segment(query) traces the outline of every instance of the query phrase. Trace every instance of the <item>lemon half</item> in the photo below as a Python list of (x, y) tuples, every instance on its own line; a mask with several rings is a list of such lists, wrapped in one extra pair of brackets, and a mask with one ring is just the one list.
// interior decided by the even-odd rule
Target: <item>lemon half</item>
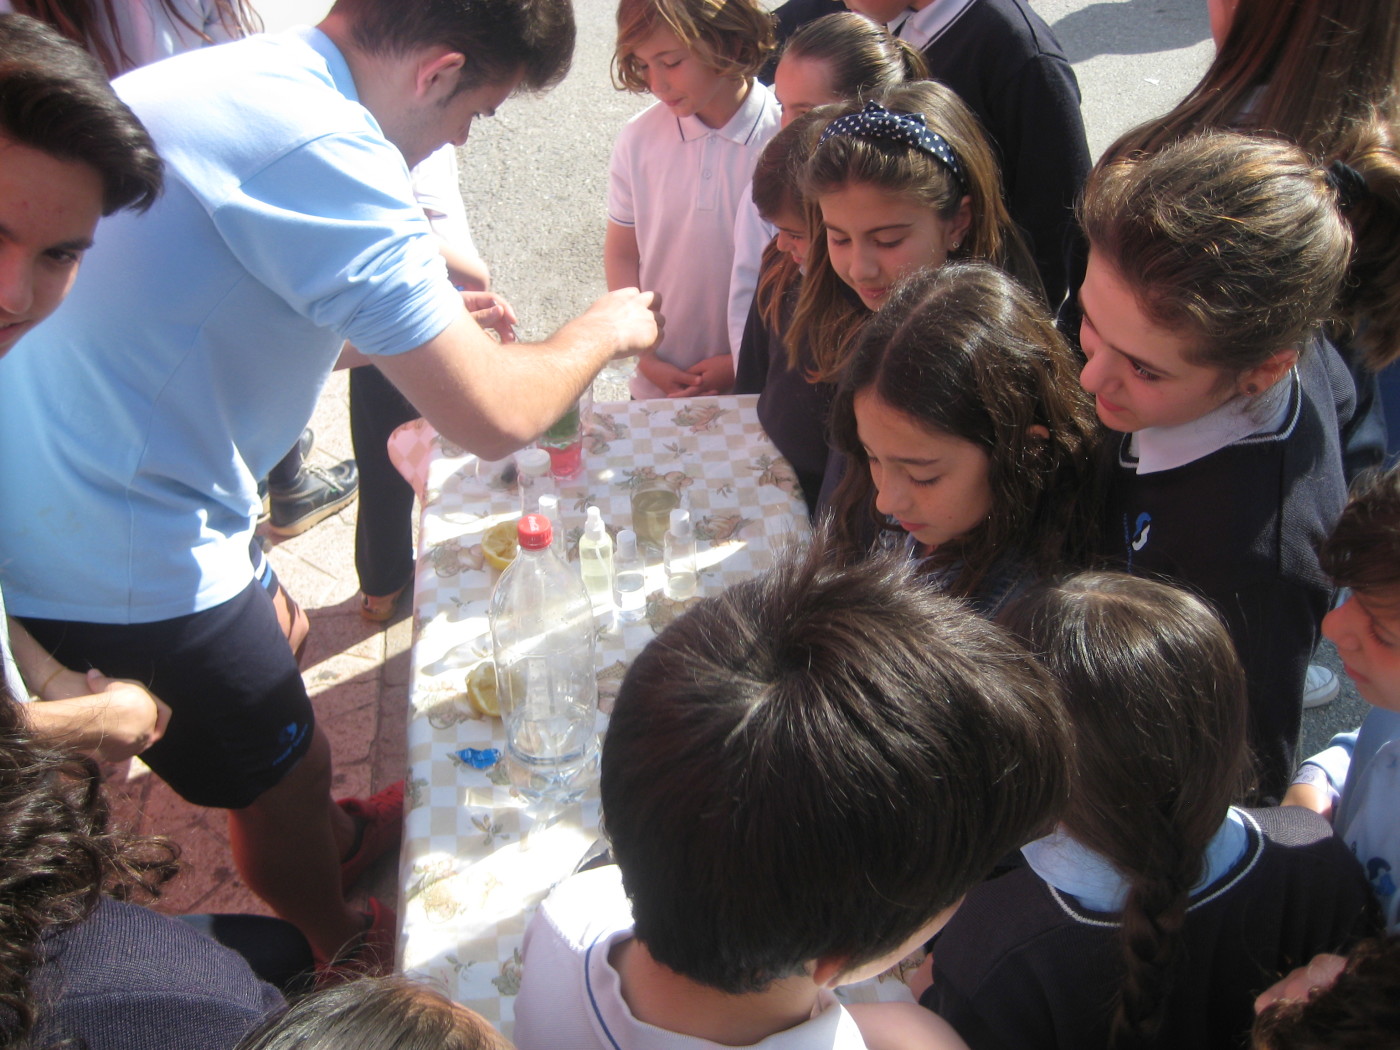
[(482, 537), (481, 546), (484, 560), (495, 569), (503, 570), (512, 563), (518, 553), (518, 518), (491, 526)]
[(500, 712), (495, 663), (488, 660), (473, 668), (466, 679), (466, 691), (470, 706), (481, 714), (492, 717), (500, 717)]

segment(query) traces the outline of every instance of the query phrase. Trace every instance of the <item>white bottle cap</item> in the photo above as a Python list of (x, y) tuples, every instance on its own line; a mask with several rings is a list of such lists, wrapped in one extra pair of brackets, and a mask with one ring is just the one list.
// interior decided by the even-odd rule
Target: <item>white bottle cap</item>
[(616, 535), (616, 548), (618, 559), (629, 559), (637, 556), (637, 538), (635, 532), (629, 529), (622, 529)]
[(553, 521), (558, 521), (558, 513), (559, 497), (552, 493), (541, 494), (538, 500), (538, 507), (539, 513), (548, 517)]
[(534, 477), (541, 477), (550, 472), (550, 460), (548, 451), (541, 448), (528, 448), (515, 453), (515, 462), (520, 473)]
[(585, 524), (585, 534), (591, 537), (599, 537), (605, 533), (605, 526), (601, 514), (601, 510), (596, 506), (589, 506), (587, 510), (587, 516)]
[(669, 526), (671, 532), (679, 537), (689, 536), (691, 530), (689, 512), (686, 508), (675, 508), (670, 511)]

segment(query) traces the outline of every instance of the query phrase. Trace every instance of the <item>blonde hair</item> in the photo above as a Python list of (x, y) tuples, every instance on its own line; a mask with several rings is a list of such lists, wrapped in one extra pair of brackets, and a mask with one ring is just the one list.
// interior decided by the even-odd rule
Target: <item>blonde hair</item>
[(617, 14), (618, 35), (612, 65), (612, 80), (618, 89), (645, 94), (649, 89), (635, 54), (636, 49), (660, 26), (667, 28), (705, 66), (720, 76), (751, 78), (763, 65), (775, 47), (775, 35), (772, 17), (753, 0), (621, 0)]

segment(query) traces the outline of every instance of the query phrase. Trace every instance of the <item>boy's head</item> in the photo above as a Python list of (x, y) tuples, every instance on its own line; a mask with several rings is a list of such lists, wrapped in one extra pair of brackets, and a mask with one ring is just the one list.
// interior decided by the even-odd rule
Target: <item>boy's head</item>
[(413, 0), (336, 0), (331, 14), (347, 20), (355, 47), (368, 54), (404, 56), (427, 49), (442, 49), (463, 58), (453, 87), (458, 94), (483, 85), (518, 81), (525, 90), (543, 91), (559, 83), (570, 69), (576, 37), (576, 22), (570, 0)]
[[(747, 79), (757, 73), (776, 46), (772, 19), (755, 0), (621, 0), (617, 13), (618, 34), (613, 63), (613, 80), (618, 88), (639, 93), (654, 91), (647, 58), (658, 38), (681, 48), (711, 78)], [(673, 47), (668, 46), (653, 63), (664, 67), (674, 59)]]
[(897, 950), (951, 907), (1004, 855), (1046, 829), (1066, 795), (1067, 730), (1055, 683), (1006, 634), (911, 577), (904, 559), (881, 557), (844, 570), (821, 535), (806, 552), (693, 608), (652, 642), (634, 662), (623, 682), (603, 748), (601, 782), (604, 821), (633, 911), (636, 935), (655, 960), (692, 980), (736, 994), (763, 990), (771, 981), (820, 969), (846, 977)]
[(1348, 673), (1362, 697), (1375, 706), (1400, 712), (1400, 466), (1371, 476), (1360, 483), (1320, 551), (1321, 564), (1338, 586), (1352, 589), (1349, 598), (1324, 618), (1322, 633), (1336, 645)]
[(1253, 1030), (1254, 1050), (1394, 1050), (1400, 1046), (1400, 938), (1383, 936), (1363, 941), (1353, 949), (1344, 969), (1331, 984), (1315, 986), (1303, 998), (1274, 999), (1258, 1013)]
[(41, 22), (23, 15), (0, 15), (0, 356), (59, 305), (73, 282), (83, 250), (90, 246), (99, 217), (125, 207), (144, 209), (152, 203), (161, 189), (162, 164), (143, 126), (113, 92), (102, 69), (89, 54)]
[(400, 976), (378, 978), (365, 977), (297, 999), (285, 1011), (269, 1018), (240, 1042), (236, 1050), (354, 1050), (372, 1047), (393, 1047), (397, 1050), (513, 1050), (511, 1044), (478, 1014), (452, 1001), (436, 989)]

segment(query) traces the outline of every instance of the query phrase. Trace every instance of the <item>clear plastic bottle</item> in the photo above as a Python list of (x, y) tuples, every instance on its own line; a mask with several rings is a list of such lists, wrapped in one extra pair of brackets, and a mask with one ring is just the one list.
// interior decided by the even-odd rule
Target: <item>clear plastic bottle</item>
[(617, 533), (615, 560), (615, 583), (616, 603), (620, 618), (625, 624), (638, 622), (644, 617), (646, 600), (645, 563), (638, 550), (636, 533), (625, 528)]
[(597, 506), (589, 506), (583, 534), (579, 541), (578, 550), (579, 567), (582, 580), (592, 602), (595, 615), (605, 615), (610, 623), (613, 612), (614, 552), (613, 543), (606, 530), (600, 510)]
[(671, 511), (668, 529), (664, 536), (663, 551), (663, 563), (665, 574), (664, 594), (673, 601), (684, 601), (694, 596), (698, 589), (695, 542), (688, 509), (678, 508)]
[(501, 575), (491, 599), (489, 613), (502, 715), (506, 730), (508, 756), (526, 776), (516, 785), (529, 794), (563, 801), (578, 796), (586, 786), (580, 774), (591, 765), (597, 746), (597, 704), (594, 620), (590, 600), (577, 574), (550, 549), (552, 530), (548, 519), (530, 513), (518, 525), (519, 555)]

